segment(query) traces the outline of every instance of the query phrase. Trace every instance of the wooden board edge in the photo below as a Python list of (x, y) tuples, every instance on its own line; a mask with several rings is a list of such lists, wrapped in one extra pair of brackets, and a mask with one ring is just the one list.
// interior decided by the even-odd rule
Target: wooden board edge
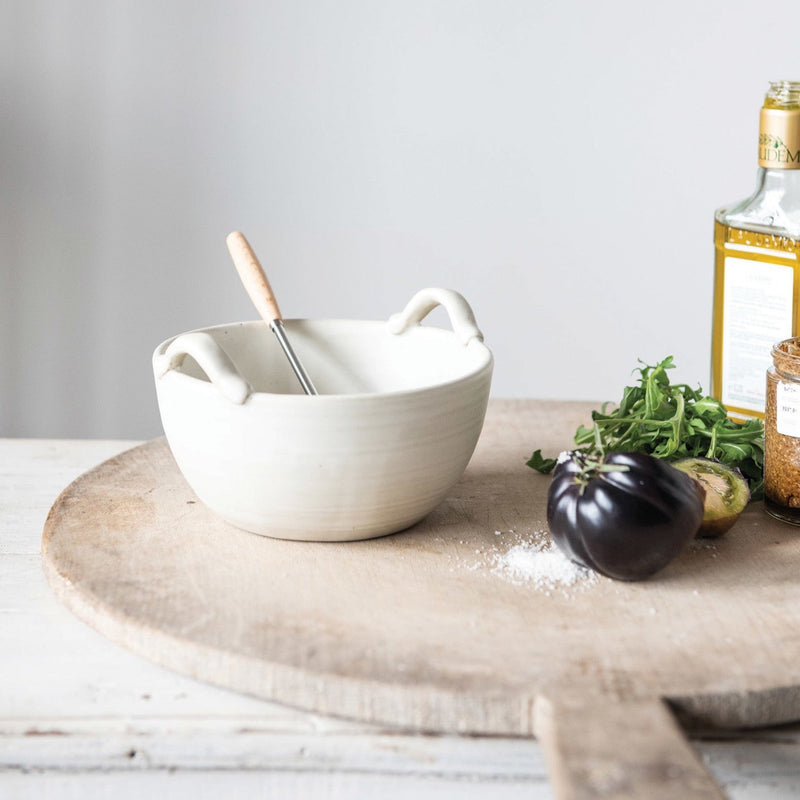
[(90, 482), (95, 475), (111, 468), (130, 456), (133, 452), (161, 446), (168, 447), (165, 436), (161, 436), (130, 447), (111, 457), (102, 461), (80, 475), (63, 488), (53, 502), (46, 517), (41, 536), (41, 550), (43, 558), (51, 542), (54, 530), (54, 521), (67, 500), (83, 483)]
[[(78, 618), (109, 641), (151, 662), (184, 676), (231, 691), (313, 713), (409, 732), (435, 735), (442, 734), (532, 737), (533, 696), (523, 696), (515, 703), (505, 695), (480, 696), (471, 691), (453, 692), (435, 686), (391, 685), (335, 674), (310, 673), (292, 665), (272, 663), (177, 638), (165, 632), (139, 626), (70, 581), (50, 560), (44, 551), (42, 566), (45, 577), (56, 598)], [(427, 695), (425, 702), (420, 702), (420, 695)]]

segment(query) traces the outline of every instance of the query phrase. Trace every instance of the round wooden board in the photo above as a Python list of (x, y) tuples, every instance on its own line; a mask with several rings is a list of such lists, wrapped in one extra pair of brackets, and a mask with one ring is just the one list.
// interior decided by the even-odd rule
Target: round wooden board
[(528, 735), (533, 731), (537, 697), (609, 698), (629, 704), (665, 697), (689, 719), (726, 726), (766, 725), (800, 718), (800, 531), (771, 519), (754, 503), (728, 535), (713, 545), (691, 545), (675, 563), (646, 583), (621, 583), (602, 578), (548, 588), (533, 582), (514, 582), (496, 566), (507, 549), (546, 530), (545, 507), (549, 478), (529, 470), (524, 463), (537, 446), (552, 455), (569, 445), (577, 423), (587, 420), (589, 404), (534, 401), (492, 401), (479, 447), (464, 477), (441, 506), (414, 528), (391, 537), (355, 543), (303, 543), (264, 538), (233, 528), (208, 512), (184, 482), (162, 438), (105, 462), (70, 485), (53, 505), (43, 536), (44, 567), (53, 589), (69, 608), (110, 639), (183, 674), (254, 695), (320, 712), (425, 731)]

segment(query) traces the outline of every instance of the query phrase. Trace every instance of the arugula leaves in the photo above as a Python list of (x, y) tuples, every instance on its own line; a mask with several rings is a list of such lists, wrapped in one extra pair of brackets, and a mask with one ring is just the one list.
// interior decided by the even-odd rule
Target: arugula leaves
[(540, 449), (537, 449), (526, 463), (526, 465), (544, 474), (548, 474), (553, 470), (557, 463), (557, 459), (543, 457)]
[[(686, 457), (714, 458), (741, 471), (748, 482), (753, 500), (763, 496), (763, 464), (764, 430), (762, 421), (754, 418), (740, 424), (728, 418), (725, 406), (715, 399), (685, 384), (671, 384), (666, 370), (675, 368), (672, 355), (653, 366), (644, 364), (634, 371), (640, 376), (638, 385), (625, 387), (620, 403), (615, 409), (608, 403), (592, 413), (593, 427), (579, 426), (574, 438), (578, 450), (592, 450), (598, 442), (606, 452), (643, 452), (670, 461)], [(543, 457), (538, 449), (526, 464), (539, 472), (548, 473), (554, 468), (557, 460)]]

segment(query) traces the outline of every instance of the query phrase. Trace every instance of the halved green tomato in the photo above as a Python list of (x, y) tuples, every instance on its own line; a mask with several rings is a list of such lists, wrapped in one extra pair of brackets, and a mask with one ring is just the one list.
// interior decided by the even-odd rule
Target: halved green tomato
[(698, 537), (718, 538), (732, 527), (750, 500), (750, 493), (747, 482), (739, 470), (712, 459), (697, 457), (691, 457), (672, 462), (672, 466), (688, 474), (701, 483), (705, 490), (704, 514), (702, 524), (697, 534)]

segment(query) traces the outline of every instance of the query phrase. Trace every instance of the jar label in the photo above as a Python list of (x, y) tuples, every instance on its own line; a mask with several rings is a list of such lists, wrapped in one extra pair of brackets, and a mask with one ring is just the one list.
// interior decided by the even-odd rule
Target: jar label
[(722, 351), (722, 402), (727, 406), (764, 413), (765, 387), (764, 375), (771, 362), (770, 354), (773, 343), (792, 336), (792, 312), (794, 288), (794, 269), (790, 266), (735, 256), (726, 256), (724, 263), (724, 279)]
[(776, 428), (779, 434), (792, 437), (800, 438), (800, 385), (781, 382), (777, 383), (776, 404)]

